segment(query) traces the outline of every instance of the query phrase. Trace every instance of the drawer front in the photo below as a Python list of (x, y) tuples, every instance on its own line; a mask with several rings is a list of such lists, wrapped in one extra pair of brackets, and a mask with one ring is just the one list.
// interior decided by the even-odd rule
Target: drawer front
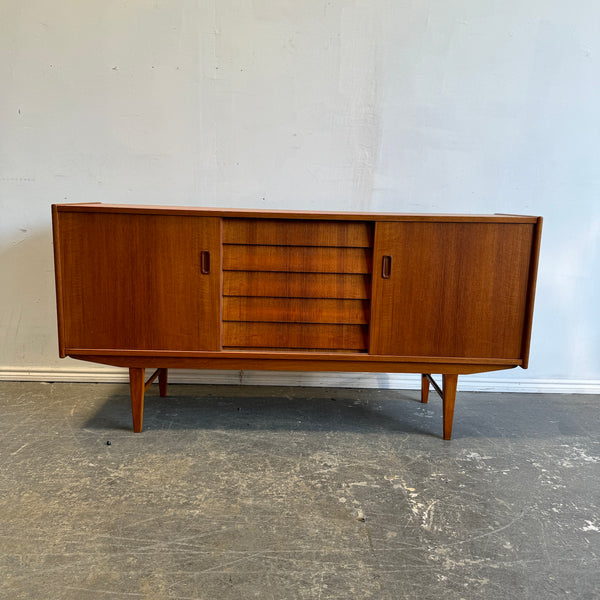
[(230, 218), (223, 221), (223, 348), (287, 349), (362, 352), (368, 349), (368, 331), (371, 285), (373, 224), (361, 222), (241, 219)]
[(367, 327), (359, 325), (313, 324), (281, 322), (277, 323), (251, 322), (225, 322), (223, 329), (223, 347), (257, 348), (266, 349), (311, 349), (361, 351), (367, 350), (368, 336)]
[(247, 219), (225, 218), (223, 222), (223, 244), (267, 245), (274, 246), (307, 246), (330, 247), (356, 247), (373, 248), (374, 228), (372, 223), (360, 222), (326, 221), (309, 220)]
[(224, 271), (223, 291), (225, 296), (260, 297), (359, 299), (367, 299), (370, 295), (370, 277), (366, 275), (295, 273), (278, 273), (254, 271), (250, 272)]
[(337, 247), (294, 246), (280, 246), (229, 244), (224, 246), (223, 257), (223, 266), (224, 270), (245, 271), (300, 272), (309, 273), (352, 273), (369, 274), (372, 270), (372, 252), (369, 248)]
[(228, 296), (223, 299), (223, 318), (227, 321), (248, 322), (282, 322), (305, 323), (344, 324), (356, 324), (367, 325), (369, 321), (370, 304), (368, 300), (308, 298), (256, 297), (244, 297)]

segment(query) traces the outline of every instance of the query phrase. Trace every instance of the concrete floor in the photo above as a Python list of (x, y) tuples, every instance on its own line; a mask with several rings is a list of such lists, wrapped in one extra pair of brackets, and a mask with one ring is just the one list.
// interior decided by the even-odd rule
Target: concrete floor
[(132, 434), (127, 385), (0, 383), (0, 597), (10, 599), (275, 599), (547, 599), (558, 598), (596, 599), (600, 597), (600, 416), (598, 396), (516, 395), (458, 393), (453, 441), (441, 440), (441, 401), (432, 395), (429, 405), (420, 405), (417, 391), (171, 385), (169, 398), (160, 399), (155, 388), (147, 393), (143, 434)]

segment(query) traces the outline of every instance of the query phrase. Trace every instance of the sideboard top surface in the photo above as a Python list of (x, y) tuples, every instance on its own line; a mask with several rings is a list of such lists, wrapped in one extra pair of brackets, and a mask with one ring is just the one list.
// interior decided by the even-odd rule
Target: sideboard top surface
[(54, 205), (58, 212), (81, 212), (126, 214), (130, 213), (143, 214), (159, 214), (163, 215), (227, 217), (273, 219), (305, 219), (383, 221), (449, 222), (482, 222), (513, 223), (518, 224), (529, 223), (533, 224), (538, 222), (541, 218), (534, 216), (495, 214), (491, 215), (431, 214), (409, 213), (334, 212), (318, 211), (287, 210), (239, 209), (199, 207), (162, 206), (92, 203), (83, 203), (79, 204), (60, 204)]

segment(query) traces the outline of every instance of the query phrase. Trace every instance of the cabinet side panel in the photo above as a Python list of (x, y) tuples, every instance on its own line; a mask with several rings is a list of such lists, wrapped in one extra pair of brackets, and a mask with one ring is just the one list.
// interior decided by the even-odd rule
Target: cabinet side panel
[(59, 356), (63, 359), (66, 355), (65, 350), (65, 336), (64, 332), (65, 326), (64, 321), (63, 298), (63, 283), (60, 244), (61, 246), (60, 223), (60, 215), (56, 205), (52, 205), (52, 212), (53, 238), (54, 265), (55, 277), (55, 287), (57, 311), (58, 340), (59, 352)]
[[(520, 359), (526, 314), (533, 230), (534, 224), (490, 223), (378, 223), (376, 228), (370, 352), (375, 354)], [(384, 255), (391, 258), (391, 276), (385, 280), (381, 275), (381, 265)]]
[[(63, 300), (65, 316), (65, 348), (156, 350), (216, 350), (220, 348), (220, 218), (123, 214), (89, 213), (62, 213), (60, 251), (63, 276)], [(202, 252), (210, 252), (211, 274), (201, 274)]]
[(523, 361), (522, 366), (524, 369), (528, 368), (529, 362), (530, 343), (533, 321), (533, 314), (537, 281), (537, 276), (540, 250), (543, 219), (539, 217), (535, 226), (532, 243), (527, 304), (523, 341), (522, 356)]

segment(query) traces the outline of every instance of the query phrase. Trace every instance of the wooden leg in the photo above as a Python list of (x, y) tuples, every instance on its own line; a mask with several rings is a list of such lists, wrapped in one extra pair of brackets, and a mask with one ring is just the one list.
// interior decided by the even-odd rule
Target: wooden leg
[(422, 374), (421, 395), (421, 403), (426, 403), (428, 402), (429, 390), (429, 380), (426, 374)]
[(168, 374), (168, 369), (162, 367), (159, 371), (159, 386), (160, 396), (163, 397), (167, 396)]
[(138, 433), (142, 431), (143, 413), (144, 401), (145, 383), (144, 379), (145, 375), (145, 368), (129, 368), (131, 401), (133, 422), (133, 428), (134, 432)]
[(444, 440), (451, 440), (455, 400), (456, 396), (458, 375), (454, 374), (449, 375), (443, 375), (443, 436)]

